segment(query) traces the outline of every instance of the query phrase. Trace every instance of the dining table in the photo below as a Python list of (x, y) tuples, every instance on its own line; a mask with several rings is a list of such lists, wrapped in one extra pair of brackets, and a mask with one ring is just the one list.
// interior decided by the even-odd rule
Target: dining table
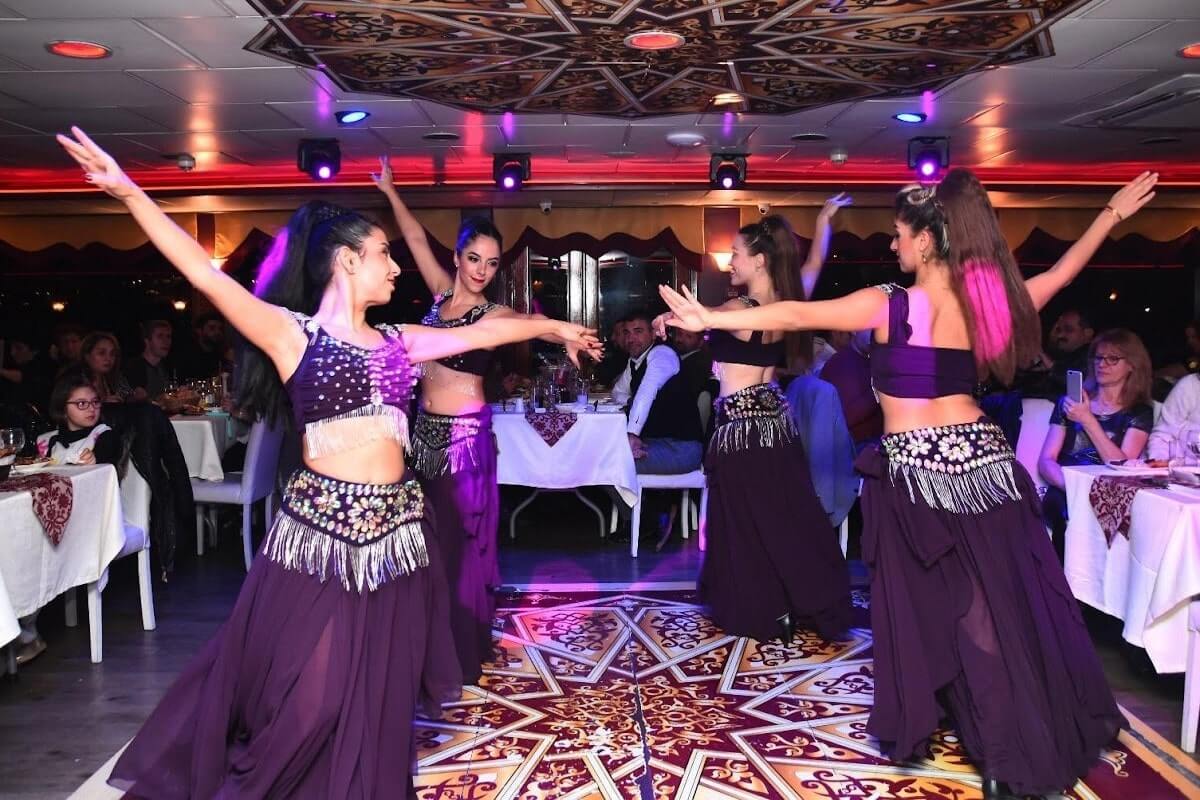
[(234, 437), (234, 433), (231, 429), (232, 420), (229, 414), (222, 412), (211, 412), (206, 414), (172, 416), (170, 420), (176, 434), (188, 468), (189, 476), (209, 481), (221, 481), (225, 478), (220, 460)]

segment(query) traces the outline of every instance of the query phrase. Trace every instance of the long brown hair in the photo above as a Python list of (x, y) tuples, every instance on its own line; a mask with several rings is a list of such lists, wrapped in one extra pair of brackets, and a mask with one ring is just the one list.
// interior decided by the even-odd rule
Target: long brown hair
[(928, 229), (933, 237), (936, 252), (949, 265), (951, 285), (963, 313), (980, 377), (992, 376), (1006, 384), (1011, 382), (1018, 366), (1032, 362), (1039, 352), (1041, 333), (1040, 322), (1015, 260), (999, 228), (995, 211), (983, 186), (971, 171), (956, 167), (933, 189), (919, 187), (902, 190), (896, 201), (897, 218), (909, 225), (915, 232)]
[[(800, 280), (801, 265), (795, 236), (789, 223), (780, 215), (768, 215), (759, 222), (744, 226), (737, 232), (745, 240), (750, 255), (763, 255), (774, 289), (780, 300), (806, 300)], [(812, 334), (808, 332), (788, 332), (784, 337), (788, 365), (800, 365), (807, 368), (812, 362)]]
[(1138, 404), (1151, 404), (1152, 367), (1150, 357), (1140, 337), (1129, 329), (1111, 329), (1101, 333), (1094, 338), (1089, 346), (1087, 372), (1089, 389), (1093, 394), (1097, 389), (1095, 374), (1095, 359), (1099, 345), (1106, 344), (1115, 349), (1130, 365), (1131, 371), (1122, 388), (1120, 400), (1123, 410), (1128, 410)]

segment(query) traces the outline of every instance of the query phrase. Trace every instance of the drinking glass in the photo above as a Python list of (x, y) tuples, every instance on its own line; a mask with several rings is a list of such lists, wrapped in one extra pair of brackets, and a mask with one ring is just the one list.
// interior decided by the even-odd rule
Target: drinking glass
[(18, 428), (2, 428), (0, 432), (0, 464), (11, 464), (24, 447), (25, 441), (24, 429)]

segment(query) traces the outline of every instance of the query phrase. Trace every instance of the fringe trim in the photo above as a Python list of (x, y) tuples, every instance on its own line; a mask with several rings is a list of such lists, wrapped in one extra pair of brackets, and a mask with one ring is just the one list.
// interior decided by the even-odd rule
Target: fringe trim
[(731, 420), (718, 426), (713, 434), (712, 443), (721, 453), (749, 449), (753, 434), (757, 431), (759, 447), (770, 448), (789, 443), (795, 438), (796, 432), (793, 422), (788, 414), (784, 413), (779, 415), (746, 418)]
[(388, 405), (376, 405), (372, 404), (306, 424), (304, 432), (309, 455), (315, 458), (346, 451), (380, 439), (393, 439), (399, 441), (406, 449), (410, 447), (408, 418), (404, 410)]
[(889, 473), (894, 485), (898, 474), (903, 476), (911, 501), (916, 504), (914, 484), (927, 505), (957, 514), (977, 514), (998, 506), (1010, 500), (1016, 501), (1022, 499), (1017, 486), (1011, 460), (1001, 460), (958, 474), (951, 474), (893, 462), (889, 462)]
[(263, 544), (263, 552), (267, 558), (286, 569), (318, 576), (323, 584), (331, 574), (336, 576), (346, 590), (373, 591), (394, 578), (410, 574), (417, 569), (427, 567), (429, 563), (421, 519), (403, 523), (383, 537), (366, 545), (354, 545), (336, 538), (327, 532), (292, 517), (284, 510), (278, 514)]
[(409, 451), (409, 465), (420, 473), (422, 477), (439, 477), (448, 474), (456, 474), (467, 469), (478, 467), (481, 463), (478, 439), (474, 437), (452, 442), (447, 447), (436, 447), (422, 441), (418, 435)]

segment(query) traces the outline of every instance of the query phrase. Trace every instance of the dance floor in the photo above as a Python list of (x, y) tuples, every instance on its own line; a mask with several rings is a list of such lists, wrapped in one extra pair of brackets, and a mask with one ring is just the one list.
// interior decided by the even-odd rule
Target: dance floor
[[(901, 765), (882, 758), (864, 730), (872, 701), (871, 635), (867, 627), (868, 593), (855, 590), (860, 625), (847, 641), (831, 644), (800, 632), (789, 646), (724, 636), (696, 604), (695, 592), (523, 592), (505, 596), (499, 616), (503, 623), (501, 646), (479, 689), (466, 689), (461, 701), (446, 708), (443, 721), (419, 723), (418, 796), (423, 800), (622, 798), (645, 800), (672, 798), (858, 798), (878, 800), (966, 800), (980, 797), (977, 778), (952, 730), (939, 730), (921, 760)], [(1150, 800), (1200, 796), (1200, 778), (1173, 759), (1171, 746), (1135, 724), (1067, 797)]]

